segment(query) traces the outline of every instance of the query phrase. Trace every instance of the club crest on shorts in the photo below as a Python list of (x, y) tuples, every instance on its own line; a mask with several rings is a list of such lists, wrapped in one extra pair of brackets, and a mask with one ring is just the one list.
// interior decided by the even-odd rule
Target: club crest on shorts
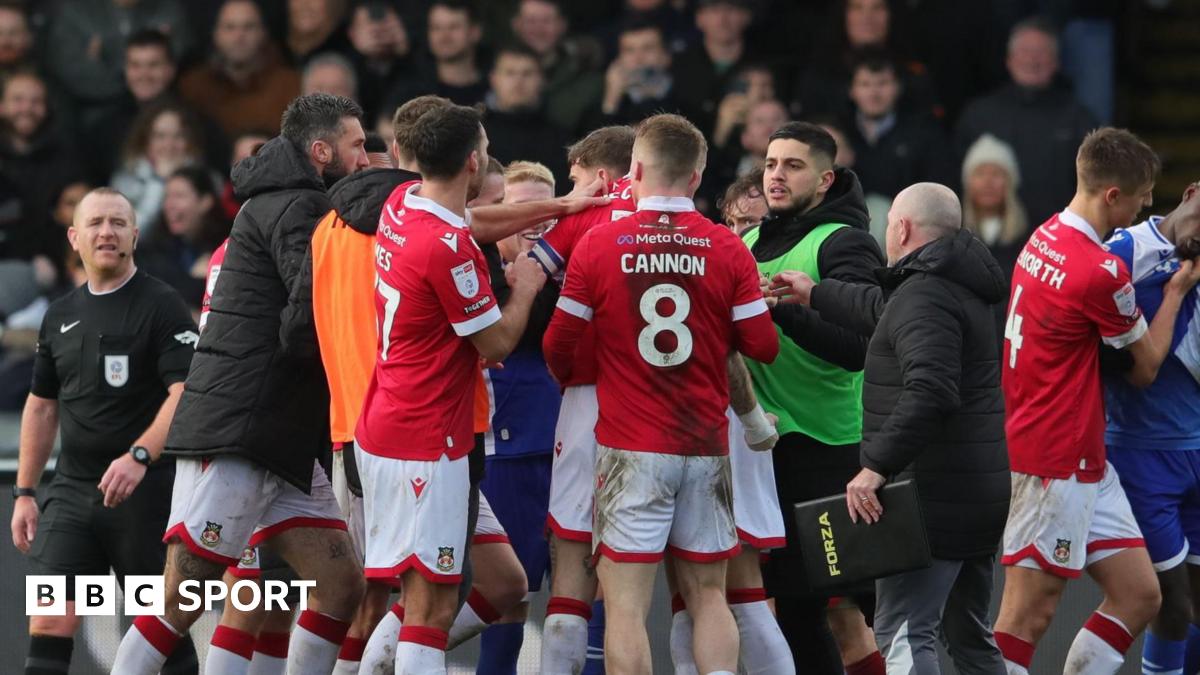
[(220, 541), (220, 532), (223, 526), (219, 524), (210, 521), (206, 521), (205, 527), (200, 536), (200, 542), (204, 545), (210, 547), (215, 547)]
[(129, 359), (128, 355), (104, 355), (104, 369), (106, 382), (113, 387), (122, 387), (128, 382), (129, 376)]
[(477, 293), (479, 289), (479, 282), (475, 266), (473, 261), (469, 261), (450, 269), (457, 291), (465, 298), (473, 298)]
[(1071, 541), (1068, 539), (1056, 539), (1056, 545), (1053, 554), (1054, 561), (1061, 564), (1065, 564), (1069, 562), (1071, 551), (1070, 553)]
[(450, 572), (454, 567), (454, 547), (438, 547), (438, 555), (436, 563), (438, 570), (444, 572)]
[(245, 567), (250, 567), (255, 565), (257, 559), (256, 548), (252, 547), (246, 547), (244, 550), (240, 560), (240, 564)]

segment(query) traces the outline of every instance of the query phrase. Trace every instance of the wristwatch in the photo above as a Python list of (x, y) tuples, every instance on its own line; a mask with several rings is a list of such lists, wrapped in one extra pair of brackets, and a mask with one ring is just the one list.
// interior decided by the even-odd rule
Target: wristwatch
[(21, 497), (27, 497), (36, 498), (36, 492), (35, 488), (29, 487), (24, 488), (13, 485), (12, 490), (14, 500)]
[(135, 461), (147, 467), (152, 463), (152, 458), (148, 449), (142, 446), (135, 445), (130, 448), (129, 451)]

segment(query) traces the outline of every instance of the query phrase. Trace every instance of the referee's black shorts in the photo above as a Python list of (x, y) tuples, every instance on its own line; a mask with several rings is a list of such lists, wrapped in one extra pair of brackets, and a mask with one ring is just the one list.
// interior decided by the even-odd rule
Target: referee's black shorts
[(99, 480), (77, 480), (56, 473), (41, 500), (38, 526), (30, 554), (36, 574), (67, 575), (66, 594), (68, 600), (74, 600), (74, 575), (107, 575), (112, 570), (123, 585), (125, 575), (162, 575), (165, 561), (165, 545), (162, 541), (169, 517), (174, 477), (174, 463), (165, 463), (149, 468), (142, 481), (127, 499), (113, 509), (103, 506), (103, 495), (97, 487)]

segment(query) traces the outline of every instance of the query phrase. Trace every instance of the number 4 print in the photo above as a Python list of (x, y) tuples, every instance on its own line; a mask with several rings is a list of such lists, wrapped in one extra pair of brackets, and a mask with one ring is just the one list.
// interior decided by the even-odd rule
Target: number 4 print
[(1009, 358), (1008, 366), (1015, 369), (1018, 353), (1023, 343), (1024, 337), (1021, 333), (1023, 318), (1017, 311), (1017, 306), (1023, 290), (1022, 285), (1017, 285), (1014, 291), (1005, 327), (1004, 337), (1010, 343)]

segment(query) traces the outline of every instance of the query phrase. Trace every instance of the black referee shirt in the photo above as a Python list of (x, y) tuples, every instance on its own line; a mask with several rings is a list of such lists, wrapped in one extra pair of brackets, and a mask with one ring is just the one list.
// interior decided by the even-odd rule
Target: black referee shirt
[(31, 391), (35, 396), (58, 400), (62, 447), (55, 470), (67, 477), (83, 480), (100, 480), (110, 463), (126, 451), (150, 425), (167, 396), (168, 385), (185, 381), (198, 334), (190, 313), (176, 290), (139, 270), (117, 290), (95, 294), (85, 284), (50, 304), (40, 329)]

